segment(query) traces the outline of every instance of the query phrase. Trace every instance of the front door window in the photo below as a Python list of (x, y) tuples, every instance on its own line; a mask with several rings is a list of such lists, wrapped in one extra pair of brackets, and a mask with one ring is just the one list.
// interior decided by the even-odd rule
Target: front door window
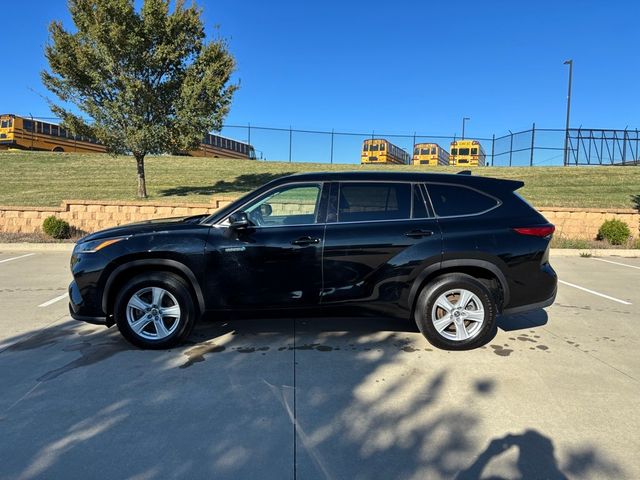
[(319, 184), (300, 184), (281, 187), (255, 202), (247, 206), (244, 210), (248, 215), (251, 222), (256, 226), (306, 225), (315, 223), (321, 189)]

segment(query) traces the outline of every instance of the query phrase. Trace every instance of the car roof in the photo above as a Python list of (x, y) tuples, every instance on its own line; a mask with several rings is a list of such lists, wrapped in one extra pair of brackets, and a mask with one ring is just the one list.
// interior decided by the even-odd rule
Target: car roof
[(481, 188), (501, 188), (515, 190), (523, 186), (524, 182), (517, 180), (509, 180), (478, 176), (443, 173), (404, 172), (384, 171), (345, 171), (343, 172), (310, 172), (293, 174), (280, 178), (271, 183), (286, 183), (290, 181), (337, 181), (390, 181), (451, 183)]

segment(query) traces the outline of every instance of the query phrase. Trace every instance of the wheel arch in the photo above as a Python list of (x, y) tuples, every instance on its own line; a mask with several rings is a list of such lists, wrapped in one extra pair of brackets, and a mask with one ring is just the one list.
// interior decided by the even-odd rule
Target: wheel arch
[(167, 259), (144, 259), (127, 262), (115, 268), (110, 274), (105, 283), (102, 296), (102, 308), (108, 318), (112, 313), (113, 301), (119, 289), (127, 280), (140, 273), (159, 272), (166, 272), (175, 274), (182, 278), (186, 283), (194, 297), (200, 314), (204, 313), (205, 309), (204, 297), (200, 286), (195, 275), (189, 267), (182, 263), (175, 260)]
[(484, 260), (472, 259), (458, 259), (454, 260), (447, 260), (438, 264), (432, 265), (424, 269), (413, 282), (409, 296), (410, 318), (414, 318), (416, 302), (419, 294), (422, 289), (436, 278), (449, 273), (460, 273), (467, 274), (481, 281), (486, 281), (491, 288), (493, 281), (500, 290), (501, 298), (496, 298), (496, 304), (499, 312), (509, 303), (510, 293), (506, 277), (499, 267), (494, 264)]

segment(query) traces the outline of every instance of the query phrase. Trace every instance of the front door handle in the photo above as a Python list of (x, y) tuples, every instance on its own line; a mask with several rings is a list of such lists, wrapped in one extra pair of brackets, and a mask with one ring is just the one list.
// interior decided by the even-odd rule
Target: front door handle
[(294, 245), (300, 246), (304, 246), (312, 244), (318, 244), (321, 240), (318, 238), (308, 236), (304, 236), (290, 242)]
[(427, 237), (433, 235), (434, 231), (428, 230), (417, 229), (407, 232), (405, 235), (408, 237), (414, 238), (418, 238)]

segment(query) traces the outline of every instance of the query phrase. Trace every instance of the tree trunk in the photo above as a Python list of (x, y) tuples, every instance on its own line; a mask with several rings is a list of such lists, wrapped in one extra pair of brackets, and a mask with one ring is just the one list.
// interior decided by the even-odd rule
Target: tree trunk
[(144, 166), (144, 154), (133, 154), (136, 160), (137, 166), (137, 179), (138, 185), (137, 194), (138, 198), (147, 198), (146, 184)]

